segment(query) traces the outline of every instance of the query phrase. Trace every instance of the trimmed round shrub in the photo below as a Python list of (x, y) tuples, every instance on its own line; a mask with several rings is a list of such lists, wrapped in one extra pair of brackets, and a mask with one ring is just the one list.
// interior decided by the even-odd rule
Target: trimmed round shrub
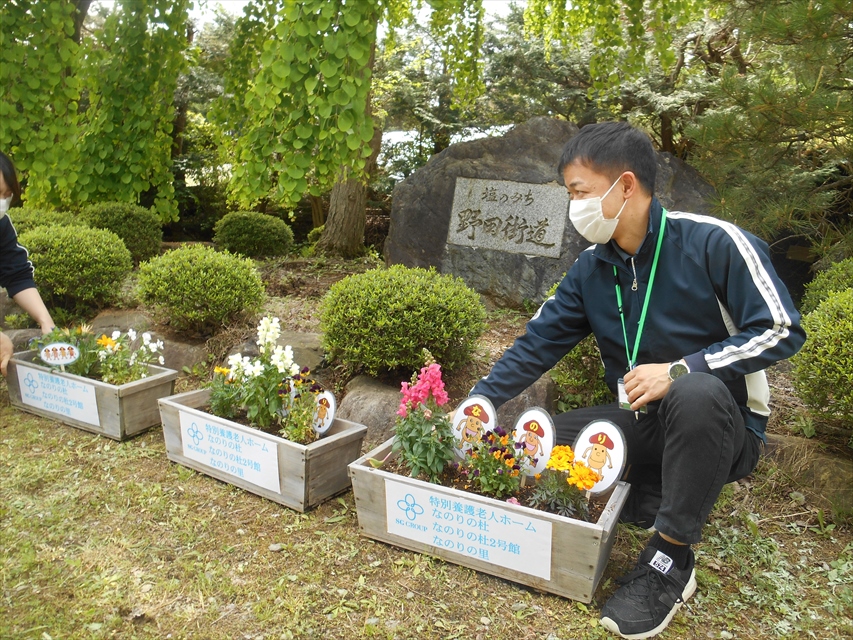
[(141, 300), (169, 320), (170, 324), (178, 330), (191, 330), (206, 332), (259, 312), (264, 296), (264, 289), (260, 275), (251, 260), (202, 245), (186, 245), (140, 264), (137, 293)]
[(802, 324), (807, 334), (807, 339), (801, 351), (792, 358), (794, 382), (799, 396), (813, 413), (832, 419), (837, 417), (842, 424), (853, 425), (853, 334), (853, 287), (837, 293), (832, 293), (813, 311), (803, 317)]
[[(613, 395), (605, 381), (605, 372), (598, 345), (594, 336), (590, 335), (581, 341), (552, 368), (550, 375), (557, 388), (557, 409), (559, 413), (582, 407), (601, 405), (614, 400)], [(555, 295), (559, 282), (553, 285), (547, 294), (548, 298)]]
[(810, 283), (806, 284), (805, 292), (801, 305), (801, 313), (806, 314), (812, 312), (832, 293), (843, 291), (853, 285), (853, 257), (835, 263), (826, 269), (819, 272)]
[(40, 293), (48, 305), (69, 309), (101, 308), (115, 302), (120, 296), (122, 283), (133, 267), (131, 256), (121, 239), (111, 231), (80, 226), (40, 226), (19, 235), (19, 242), (28, 249), (35, 271), (35, 281)]
[(152, 211), (143, 207), (127, 203), (115, 202), (102, 202), (85, 207), (81, 212), (81, 217), (91, 227), (107, 229), (113, 232), (122, 239), (130, 252), (135, 264), (157, 255), (160, 251), (162, 239), (162, 229), (160, 217)]
[(340, 362), (351, 371), (363, 370), (375, 376), (379, 371), (401, 368), (415, 370), (423, 366), (423, 348), (427, 348), (444, 369), (451, 370), (468, 361), (484, 328), (485, 310), (477, 293), (467, 287), (461, 279), (428, 270), (395, 265), (387, 269), (376, 269), (348, 277), (333, 285), (321, 303), (321, 325), (324, 347), (330, 358)]
[(41, 226), (88, 226), (79, 216), (73, 213), (65, 211), (59, 211), (25, 208), (17, 208), (9, 210), (9, 216), (12, 221), (16, 231), (19, 235), (25, 232)]
[(227, 214), (214, 225), (214, 241), (217, 245), (229, 251), (251, 257), (279, 256), (287, 254), (293, 246), (294, 238), (291, 228), (281, 219), (261, 213), (249, 211), (240, 211)]

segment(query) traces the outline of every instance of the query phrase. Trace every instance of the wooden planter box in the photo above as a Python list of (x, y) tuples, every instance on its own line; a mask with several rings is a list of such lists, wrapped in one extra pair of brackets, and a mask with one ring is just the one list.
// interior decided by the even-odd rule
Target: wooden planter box
[(620, 481), (612, 493), (598, 522), (589, 523), (422, 481), (373, 468), (367, 459), (383, 460), (393, 446), (393, 437), (349, 466), (360, 529), (363, 535), (407, 549), (432, 555), (463, 566), (582, 602), (591, 601), (610, 555), (619, 514), (628, 495), (629, 485)]
[(72, 374), (56, 371), (35, 362), (38, 356), (35, 350), (15, 354), (9, 363), (7, 380), (11, 404), (20, 409), (120, 441), (125, 440), (159, 424), (157, 398), (172, 395), (177, 371), (153, 365), (149, 366), (149, 377), (118, 386)]
[(308, 445), (302, 445), (210, 414), (197, 409), (209, 403), (210, 389), (187, 392), (159, 400), (168, 459), (302, 512), (351, 487), (346, 465), (359, 457), (367, 427), (337, 418), (322, 438)]

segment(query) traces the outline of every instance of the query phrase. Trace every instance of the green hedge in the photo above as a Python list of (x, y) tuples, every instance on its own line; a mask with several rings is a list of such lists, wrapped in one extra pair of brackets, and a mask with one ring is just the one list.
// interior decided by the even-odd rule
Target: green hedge
[(30, 259), (34, 265), (36, 285), (48, 305), (71, 310), (95, 309), (110, 305), (120, 297), (121, 284), (132, 269), (132, 260), (129, 252), (120, 238), (110, 231), (79, 226), (39, 226), (20, 235), (19, 242), (28, 249)]
[(249, 211), (242, 211), (226, 214), (214, 227), (215, 234), (213, 239), (217, 246), (232, 252), (251, 257), (261, 257), (286, 255), (293, 247), (294, 237), (291, 228), (281, 219), (261, 213)]
[(252, 261), (226, 252), (218, 252), (204, 245), (186, 245), (140, 264), (137, 292), (141, 300), (167, 319), (175, 329), (207, 332), (258, 312), (264, 300), (264, 290), (261, 278)]
[(837, 419), (848, 426), (853, 424), (853, 287), (840, 292), (829, 294), (817, 308), (803, 317), (802, 324), (807, 334), (807, 339), (801, 351), (791, 359), (794, 369), (794, 381), (799, 396), (812, 412), (831, 419)]
[(351, 371), (363, 370), (370, 374), (401, 368), (414, 371), (423, 365), (423, 348), (427, 348), (445, 370), (452, 370), (468, 361), (484, 328), (485, 310), (477, 293), (467, 287), (461, 279), (427, 270), (396, 265), (386, 269), (377, 269), (348, 277), (333, 285), (321, 303), (321, 326), (325, 350), (330, 358), (341, 363)]
[(68, 211), (60, 211), (33, 209), (24, 207), (11, 209), (8, 214), (16, 230), (19, 235), (40, 226), (88, 226), (80, 216)]
[(811, 282), (807, 284), (801, 305), (801, 312), (805, 314), (814, 311), (830, 294), (842, 291), (853, 286), (853, 257), (841, 261), (818, 273)]
[(118, 202), (102, 202), (85, 207), (81, 212), (81, 217), (91, 227), (111, 230), (122, 239), (130, 252), (135, 264), (159, 254), (162, 241), (162, 227), (159, 215), (151, 210), (140, 206)]

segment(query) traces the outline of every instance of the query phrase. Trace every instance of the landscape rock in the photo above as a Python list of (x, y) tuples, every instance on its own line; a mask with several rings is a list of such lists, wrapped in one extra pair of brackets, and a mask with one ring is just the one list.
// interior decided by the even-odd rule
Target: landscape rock
[(367, 429), (363, 450), (368, 451), (393, 436), (397, 410), (400, 404), (400, 389), (384, 384), (367, 375), (360, 375), (351, 380), (346, 388), (346, 394), (337, 409), (336, 417), (365, 425)]
[(1, 324), (7, 315), (15, 315), (23, 313), (23, 311), (7, 294), (5, 289), (0, 288), (0, 322)]
[(94, 333), (99, 334), (111, 334), (115, 329), (124, 333), (131, 328), (140, 333), (144, 331), (148, 331), (154, 324), (150, 317), (142, 311), (135, 309), (108, 309), (99, 313), (90, 324)]
[(550, 414), (553, 414), (554, 404), (557, 396), (556, 387), (551, 379), (550, 374), (546, 373), (519, 395), (503, 404), (497, 411), (497, 423), (509, 432), (513, 429), (517, 420), (524, 411), (533, 407), (540, 407)]
[[(384, 248), (386, 263), (436, 269), (462, 277), (466, 284), (497, 304), (519, 306), (529, 301), (537, 303), (590, 243), (579, 236), (567, 219), (567, 199), (556, 169), (564, 144), (579, 130), (573, 124), (553, 118), (537, 117), (512, 129), (503, 136), (457, 143), (432, 157), (429, 162), (395, 187), (389, 233)], [(506, 240), (507, 227), (500, 228), (505, 250), (490, 248), (496, 243), (488, 241), (479, 247), (448, 243), (458, 178), (519, 183), (517, 196), (533, 185), (548, 185), (563, 198), (563, 210), (555, 210), (555, 198), (544, 198), (528, 209), (507, 207), (508, 217), (501, 222), (517, 230), (522, 214), (528, 230), (544, 218), (554, 223), (552, 227), (564, 224), (561, 243), (552, 257), (524, 253), (537, 248), (527, 239), (522, 250)], [(668, 153), (659, 153), (656, 193), (665, 207), (697, 213), (708, 213), (713, 189), (690, 167)], [(487, 235), (484, 224), (476, 229), (484, 239)]]
[[(283, 331), (277, 341), (278, 345), (285, 346), (289, 345), (293, 348), (294, 360), (301, 368), (306, 366), (313, 371), (319, 368), (323, 362), (324, 356), (320, 333)], [(238, 345), (229, 351), (229, 356), (238, 353), (253, 358), (259, 355), (257, 340), (253, 338)]]
[(768, 442), (765, 454), (774, 461), (799, 484), (823, 497), (838, 510), (848, 513), (853, 512), (853, 460), (848, 457), (826, 453), (819, 441), (800, 437), (771, 434), (767, 434)]
[(40, 329), (19, 329), (17, 330), (4, 330), (3, 333), (7, 335), (13, 343), (14, 351), (16, 353), (29, 350), (29, 342), (34, 338), (39, 338), (42, 334)]

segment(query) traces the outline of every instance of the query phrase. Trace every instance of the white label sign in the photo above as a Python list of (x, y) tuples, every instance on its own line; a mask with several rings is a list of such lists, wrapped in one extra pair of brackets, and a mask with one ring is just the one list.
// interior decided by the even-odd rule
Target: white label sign
[(181, 411), (179, 413), (183, 451), (183, 455), (214, 469), (272, 491), (280, 492), (280, 484), (277, 443), (254, 429), (223, 423)]
[(550, 579), (552, 537), (552, 526), (550, 522), (528, 517), (511, 510), (479, 503), (460, 497), (449, 497), (445, 494), (385, 478), (387, 529), (389, 533), (530, 575)]
[(17, 363), (17, 373), (22, 403), (94, 426), (100, 426), (95, 386), (87, 383), (42, 371)]

